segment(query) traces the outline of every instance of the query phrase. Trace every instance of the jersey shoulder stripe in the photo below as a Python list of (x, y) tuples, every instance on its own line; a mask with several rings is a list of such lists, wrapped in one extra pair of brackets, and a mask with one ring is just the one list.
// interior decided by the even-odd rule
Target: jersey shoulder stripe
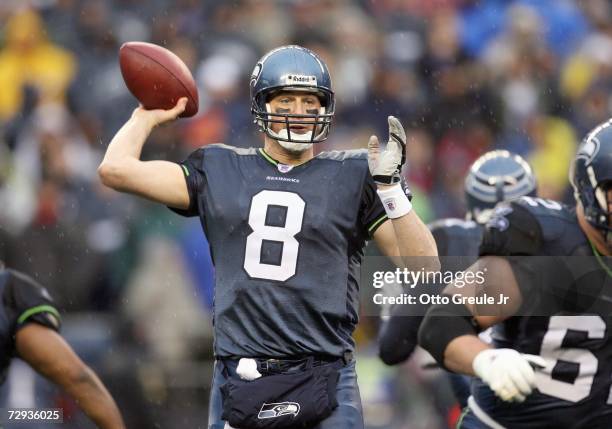
[(61, 318), (60, 314), (56, 308), (50, 305), (46, 304), (44, 305), (40, 305), (30, 308), (25, 311), (19, 316), (17, 321), (18, 325), (21, 325), (30, 319), (35, 315), (42, 313), (48, 313), (53, 316), (54, 320), (51, 321), (58, 330), (59, 328)]
[(9, 309), (15, 324), (19, 327), (30, 321), (34, 321), (47, 327), (55, 330), (59, 330), (61, 322), (61, 316), (47, 290), (32, 278), (15, 270), (7, 269), (2, 276), (6, 281), (3, 292), (2, 300), (5, 308)]

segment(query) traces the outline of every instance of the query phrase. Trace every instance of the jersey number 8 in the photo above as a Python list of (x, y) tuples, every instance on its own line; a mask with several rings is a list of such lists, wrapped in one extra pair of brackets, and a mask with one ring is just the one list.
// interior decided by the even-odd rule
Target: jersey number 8
[[(295, 275), (297, 267), (297, 261), (299, 250), (299, 243), (295, 237), (301, 230), (305, 207), (305, 202), (297, 193), (282, 191), (263, 190), (252, 197), (248, 223), (252, 230), (246, 241), (244, 268), (251, 278), (255, 278), (278, 281), (285, 281)], [(280, 259), (277, 263), (262, 262), (262, 256), (264, 245), (273, 243), (281, 246)], [(267, 220), (269, 210), (274, 207), (285, 210), (284, 222), (283, 226), (269, 224)]]

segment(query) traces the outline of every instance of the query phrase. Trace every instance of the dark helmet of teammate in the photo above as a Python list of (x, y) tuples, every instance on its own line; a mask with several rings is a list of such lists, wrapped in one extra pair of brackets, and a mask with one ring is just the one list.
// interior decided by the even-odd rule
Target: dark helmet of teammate
[[(316, 143), (324, 141), (328, 136), (335, 109), (335, 100), (330, 75), (326, 65), (315, 53), (303, 47), (295, 45), (290, 45), (277, 48), (264, 55), (257, 63), (252, 73), (250, 82), (251, 112), (254, 116), (254, 122), (259, 125), (261, 131), (276, 140), (301, 143)], [(317, 95), (322, 105), (318, 112), (305, 114), (290, 114), (276, 113), (271, 116), (269, 101), (278, 91), (298, 91), (311, 92)], [(309, 133), (311, 138), (300, 138), (298, 133), (291, 133), (290, 126), (295, 125), (306, 125), (311, 126), (315, 125), (314, 132)], [(271, 131), (270, 123), (285, 123), (286, 136)]]
[(581, 143), (570, 169), (570, 181), (574, 189), (574, 194), (576, 201), (582, 204), (586, 221), (603, 233), (607, 243), (612, 246), (612, 227), (608, 219), (611, 214), (608, 210), (609, 201), (607, 191), (612, 189), (612, 118), (592, 130)]
[(465, 193), (468, 210), (467, 217), (476, 222), (482, 224), (487, 222), (496, 204), (502, 201), (507, 201), (524, 196), (535, 196), (537, 190), (535, 177), (529, 164), (520, 156), (505, 150), (496, 150), (485, 153), (473, 163), (465, 180)]

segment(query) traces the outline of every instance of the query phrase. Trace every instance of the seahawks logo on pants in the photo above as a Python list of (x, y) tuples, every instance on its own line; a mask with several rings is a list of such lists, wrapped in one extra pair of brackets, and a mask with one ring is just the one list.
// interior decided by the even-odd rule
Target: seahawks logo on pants
[(269, 403), (271, 404), (264, 403), (258, 414), (258, 418), (261, 419), (276, 418), (285, 415), (291, 415), (298, 416), (300, 409), (300, 404), (293, 402), (284, 402), (280, 403)]

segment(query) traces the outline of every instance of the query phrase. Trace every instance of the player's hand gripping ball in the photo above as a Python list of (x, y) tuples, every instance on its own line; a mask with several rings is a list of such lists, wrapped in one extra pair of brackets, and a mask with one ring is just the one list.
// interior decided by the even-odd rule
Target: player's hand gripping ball
[(181, 97), (187, 97), (188, 101), (185, 109), (178, 117), (190, 117), (196, 114), (198, 110), (198, 92), (193, 76), (183, 61), (172, 52), (158, 45), (142, 42), (127, 42), (121, 46), (119, 53), (120, 68), (126, 85), (130, 91), (140, 102), (144, 108), (148, 110), (161, 109), (165, 110), (172, 109)]

